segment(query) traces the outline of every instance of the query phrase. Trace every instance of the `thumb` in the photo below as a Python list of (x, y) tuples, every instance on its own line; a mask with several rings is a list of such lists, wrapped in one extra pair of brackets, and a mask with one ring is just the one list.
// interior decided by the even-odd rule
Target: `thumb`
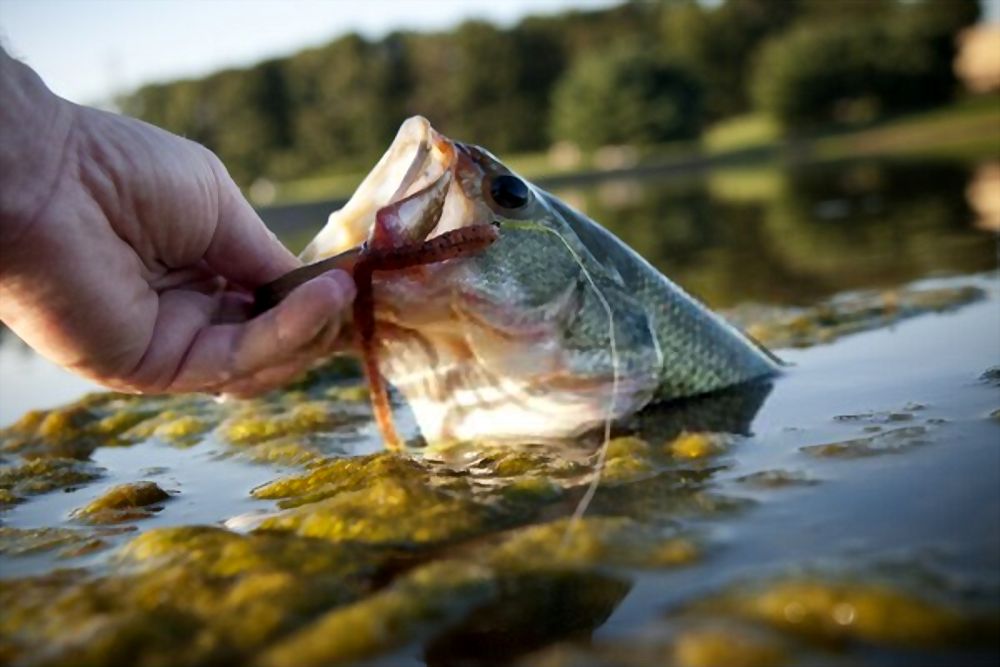
[(301, 265), (300, 261), (289, 251), (265, 225), (241, 193), (221, 163), (216, 157), (212, 162), (215, 170), (219, 205), (217, 222), (214, 234), (204, 258), (210, 268), (228, 280), (250, 290), (275, 279)]

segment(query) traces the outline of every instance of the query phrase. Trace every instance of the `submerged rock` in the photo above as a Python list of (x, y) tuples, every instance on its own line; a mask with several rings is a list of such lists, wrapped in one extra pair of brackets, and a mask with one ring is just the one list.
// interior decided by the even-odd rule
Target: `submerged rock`
[(444, 542), (486, 531), (500, 517), (486, 506), (471, 500), (433, 489), (412, 480), (393, 478), (373, 479), (362, 489), (345, 491), (334, 496), (289, 510), (279, 515), (265, 519), (257, 529), (264, 531), (286, 531), (306, 537), (316, 537), (336, 542), (358, 541), (370, 544), (409, 545)]
[(880, 432), (870, 436), (823, 444), (806, 446), (801, 448), (803, 452), (816, 457), (839, 458), (854, 458), (872, 456), (889, 453), (897, 453), (913, 447), (924, 445), (929, 442), (927, 437), (928, 429), (923, 426), (907, 426)]
[(557, 644), (520, 660), (517, 665), (540, 667), (566, 667), (584, 665), (643, 667), (664, 664), (686, 667), (799, 665), (855, 664), (860, 656), (879, 656), (878, 664), (892, 664), (947, 655), (966, 656), (970, 664), (980, 663), (1000, 636), (1000, 619), (995, 612), (986, 614), (970, 606), (912, 594), (905, 586), (868, 576), (845, 577), (815, 572), (783, 575), (763, 582), (735, 586), (706, 595), (696, 602), (678, 606), (633, 633), (629, 638)]
[(103, 470), (92, 464), (71, 459), (59, 458), (43, 458), (27, 460), (8, 466), (0, 466), (0, 489), (3, 493), (2, 499), (6, 505), (23, 500), (26, 496), (45, 493), (58, 489), (70, 487), (97, 479), (103, 474)]
[(73, 511), (72, 515), (75, 519), (94, 524), (119, 523), (152, 516), (157, 509), (156, 505), (172, 497), (154, 482), (142, 481), (124, 484), (113, 487), (86, 505)]
[(60, 557), (67, 558), (77, 556), (107, 548), (109, 544), (104, 538), (110, 533), (98, 531), (50, 527), (26, 529), (4, 526), (0, 526), (0, 554), (19, 556), (35, 553), (59, 550)]
[(747, 305), (730, 311), (728, 316), (743, 327), (753, 337), (772, 348), (793, 347), (805, 347), (830, 342), (842, 336), (873, 329), (929, 312), (942, 312), (983, 299), (987, 295), (981, 288), (973, 286), (926, 288), (905, 287), (881, 292), (869, 291), (842, 294), (812, 307), (804, 308), (779, 308)]
[(739, 477), (736, 481), (750, 487), (764, 489), (774, 489), (795, 486), (810, 486), (820, 483), (801, 471), (790, 471), (777, 469), (760, 471)]
[(958, 645), (973, 638), (983, 641), (1000, 628), (995, 618), (970, 615), (957, 608), (913, 595), (902, 588), (874, 582), (802, 577), (793, 576), (733, 590), (715, 599), (698, 603), (691, 609), (695, 613), (722, 614), (764, 623), (779, 630), (815, 643), (834, 645), (850, 640), (893, 646), (915, 647)]
[(262, 667), (304, 667), (343, 664), (390, 650), (456, 623), (462, 618), (497, 595), (497, 583), (489, 569), (472, 563), (443, 560), (419, 567), (397, 579), (391, 586), (359, 602), (333, 610), (275, 645), (253, 663)]

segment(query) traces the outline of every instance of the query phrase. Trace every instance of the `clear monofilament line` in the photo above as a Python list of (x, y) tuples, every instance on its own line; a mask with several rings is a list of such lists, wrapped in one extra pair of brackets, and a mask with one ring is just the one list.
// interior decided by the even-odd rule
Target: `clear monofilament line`
[(565, 549), (572, 530), (583, 516), (593, 499), (599, 486), (605, 465), (611, 434), (619, 388), (619, 360), (613, 311), (604, 294), (600, 291), (582, 259), (571, 245), (559, 232), (536, 223), (504, 221), (502, 227), (544, 232), (552, 234), (561, 241), (579, 267), (583, 276), (607, 315), (608, 321), (608, 334), (612, 365), (612, 388), (604, 425), (604, 438), (598, 454), (591, 480), (584, 494), (571, 516), (560, 547)]

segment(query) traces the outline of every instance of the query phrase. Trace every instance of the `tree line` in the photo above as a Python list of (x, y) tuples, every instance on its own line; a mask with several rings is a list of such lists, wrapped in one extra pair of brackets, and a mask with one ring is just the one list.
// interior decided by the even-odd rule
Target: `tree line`
[(385, 149), (404, 117), (422, 113), (445, 134), (485, 146), (498, 153), (543, 149), (557, 141), (570, 141), (586, 149), (607, 144), (651, 144), (696, 137), (707, 124), (754, 110), (765, 111), (791, 132), (823, 125), (851, 122), (944, 102), (957, 91), (952, 66), (955, 33), (978, 19), (978, 0), (730, 0), (706, 5), (693, 0), (630, 1), (607, 9), (528, 17), (508, 29), (473, 20), (444, 33), (396, 32), (373, 41), (352, 33), (326, 45), (240, 69), (225, 70), (200, 79), (148, 85), (118, 99), (121, 110), (205, 144), (220, 155), (238, 181), (246, 185), (261, 176), (282, 180), (329, 170), (362, 169)]

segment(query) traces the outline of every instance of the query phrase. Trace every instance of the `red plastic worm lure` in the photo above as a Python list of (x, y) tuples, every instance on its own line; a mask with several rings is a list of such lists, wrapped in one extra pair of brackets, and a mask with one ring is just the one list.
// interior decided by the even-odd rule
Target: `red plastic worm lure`
[(378, 369), (378, 360), (375, 348), (375, 320), (372, 276), (375, 271), (396, 271), (458, 258), (467, 257), (480, 253), (498, 239), (498, 230), (495, 224), (480, 224), (449, 231), (426, 241), (389, 248), (364, 248), (354, 266), (353, 275), (357, 289), (353, 312), (358, 347), (369, 386), (374, 418), (386, 445), (391, 450), (400, 451), (403, 447), (392, 418), (392, 412), (385, 385)]

